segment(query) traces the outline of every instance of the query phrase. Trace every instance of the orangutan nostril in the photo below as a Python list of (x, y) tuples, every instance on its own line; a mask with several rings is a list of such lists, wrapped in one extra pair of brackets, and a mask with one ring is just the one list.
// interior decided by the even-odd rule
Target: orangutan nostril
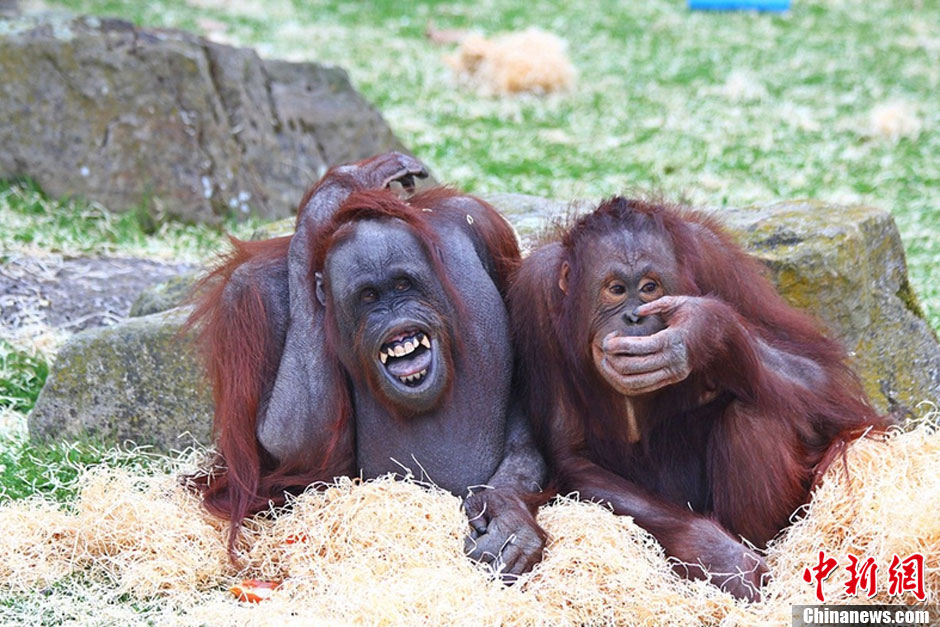
[(623, 318), (625, 323), (630, 324), (638, 324), (643, 320), (643, 316), (637, 315), (636, 310), (623, 314)]

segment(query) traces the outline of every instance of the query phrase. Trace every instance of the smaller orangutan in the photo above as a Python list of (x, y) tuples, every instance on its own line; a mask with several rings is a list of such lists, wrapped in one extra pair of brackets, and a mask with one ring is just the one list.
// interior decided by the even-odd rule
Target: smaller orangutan
[(761, 548), (788, 523), (793, 512), (808, 500), (814, 482), (844, 443), (888, 422), (870, 406), (838, 343), (826, 337), (812, 318), (787, 305), (764, 276), (758, 263), (746, 255), (713, 219), (697, 212), (615, 197), (579, 220), (556, 241), (540, 247), (522, 263), (510, 286), (510, 311), (530, 421), (560, 489), (609, 504), (616, 514), (628, 515), (657, 538), (682, 574), (694, 578), (707, 578), (738, 598), (757, 599), (766, 567), (760, 555), (742, 541)]

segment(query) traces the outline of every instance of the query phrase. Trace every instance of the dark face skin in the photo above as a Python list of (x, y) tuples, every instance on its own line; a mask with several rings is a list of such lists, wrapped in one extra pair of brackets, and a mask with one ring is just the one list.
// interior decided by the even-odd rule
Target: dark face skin
[[(610, 337), (625, 336), (650, 336), (667, 327), (659, 314), (644, 316), (635, 313), (638, 307), (677, 291), (678, 269), (670, 243), (650, 233), (634, 233), (626, 230), (606, 235), (592, 243), (585, 260), (587, 270), (582, 289), (587, 298), (585, 304), (585, 317), (590, 319), (590, 342), (592, 358), (599, 373), (606, 374), (600, 363), (605, 359), (604, 340)], [(559, 286), (567, 292), (568, 265), (563, 263)]]
[(442, 287), (416, 238), (403, 223), (364, 221), (353, 226), (354, 233), (331, 251), (326, 260), (324, 285), (318, 285), (318, 294), (332, 302), (340, 339), (337, 349), (340, 359), (351, 373), (361, 373), (370, 379), (374, 389), (392, 405), (410, 414), (431, 410), (439, 403), (451, 377), (444, 352), (450, 350), (450, 333), (444, 321), (451, 316)]

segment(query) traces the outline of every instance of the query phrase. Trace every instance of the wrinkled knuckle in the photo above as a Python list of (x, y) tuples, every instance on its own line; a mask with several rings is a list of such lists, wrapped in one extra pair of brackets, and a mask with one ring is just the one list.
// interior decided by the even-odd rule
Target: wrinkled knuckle
[(463, 506), (464, 511), (469, 515), (475, 516), (480, 514), (482, 510), (482, 504), (481, 500), (474, 497), (471, 497), (464, 501)]

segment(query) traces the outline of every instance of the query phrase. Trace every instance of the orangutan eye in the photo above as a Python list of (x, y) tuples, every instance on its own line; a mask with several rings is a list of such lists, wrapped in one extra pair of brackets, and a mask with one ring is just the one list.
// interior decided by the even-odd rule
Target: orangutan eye
[(396, 291), (402, 292), (407, 290), (411, 288), (411, 283), (408, 279), (402, 278), (403, 279), (398, 279), (395, 283), (394, 287)]
[(378, 299), (378, 294), (376, 290), (372, 288), (364, 288), (360, 293), (360, 300), (365, 303), (371, 303)]
[(619, 296), (626, 293), (626, 288), (623, 284), (619, 283), (614, 283), (608, 286), (608, 290), (611, 294)]
[(649, 294), (655, 292), (658, 288), (658, 284), (652, 281), (644, 282), (640, 288), (640, 292)]

